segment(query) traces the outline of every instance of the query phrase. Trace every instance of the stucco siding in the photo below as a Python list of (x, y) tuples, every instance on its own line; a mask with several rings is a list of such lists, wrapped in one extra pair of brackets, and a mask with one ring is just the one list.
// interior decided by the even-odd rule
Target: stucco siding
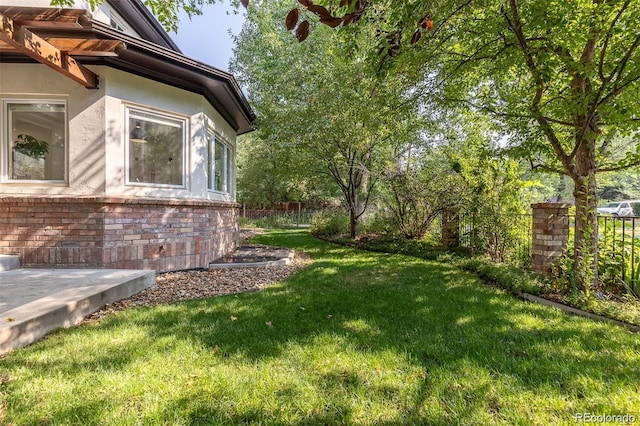
[[(235, 200), (234, 187), (228, 195), (207, 190), (207, 131), (212, 130), (235, 151), (236, 137), (233, 129), (209, 103), (200, 95), (104, 66), (88, 67), (99, 76), (100, 84), (97, 90), (86, 89), (59, 73), (40, 64), (1, 64), (0, 69), (0, 96), (4, 99), (65, 100), (67, 105), (68, 123), (67, 158), (68, 182), (63, 184), (6, 182), (7, 149), (4, 144), (0, 156), (3, 166), (4, 182), (0, 182), (0, 192), (10, 194), (89, 195), (103, 194), (147, 197), (194, 198), (218, 201), (231, 201)], [(126, 114), (127, 107), (153, 111), (185, 119), (187, 124), (187, 144), (185, 156), (185, 188), (169, 188), (150, 185), (129, 185), (126, 181), (126, 157), (127, 153)]]
[(4, 100), (62, 100), (66, 102), (68, 123), (67, 134), (67, 183), (34, 183), (6, 182), (8, 149), (6, 145), (6, 131), (3, 120), (0, 124), (2, 128), (2, 150), (0, 154), (2, 173), (5, 181), (0, 183), (0, 192), (21, 194), (25, 193), (65, 195), (88, 195), (104, 192), (105, 185), (104, 172), (105, 163), (104, 136), (105, 105), (104, 100), (104, 89), (88, 90), (59, 73), (40, 64), (0, 64), (0, 97)]
[[(236, 138), (234, 130), (210, 104), (200, 95), (111, 68), (104, 67), (100, 70), (106, 93), (106, 115), (105, 120), (107, 140), (106, 193), (110, 195), (119, 195), (153, 197), (194, 198), (222, 201), (232, 201), (236, 198), (234, 193), (227, 195), (208, 191), (206, 171), (207, 153), (207, 128), (211, 128), (235, 150)], [(127, 145), (126, 136), (123, 131), (126, 127), (126, 107), (139, 108), (187, 119), (187, 138), (188, 144), (186, 156), (187, 172), (185, 189), (126, 185), (125, 161)]]
[[(91, 73), (74, 76), (79, 83), (43, 63), (24, 63), (20, 46), (8, 53), (0, 64), (0, 252), (19, 254), (25, 266), (42, 266), (117, 268), (147, 268), (159, 271), (205, 267), (213, 260), (234, 249), (239, 240), (238, 223), (239, 206), (235, 201), (235, 166), (236, 134), (251, 131), (254, 115), (232, 76), (183, 56), (140, 1), (106, 2), (93, 13), (93, 20), (89, 21), (83, 12), (77, 22), (85, 27), (87, 40), (112, 40), (118, 45), (117, 50), (100, 53), (114, 56), (90, 59), (92, 52), (80, 61)], [(50, 7), (49, 0), (0, 0), (0, 6), (18, 3), (20, 7), (5, 8), (5, 13), (19, 25), (31, 19), (42, 22), (38, 28), (77, 38), (77, 33), (57, 25), (55, 10), (36, 16), (22, 6)], [(111, 10), (120, 12), (146, 38), (142, 41), (109, 27)], [(75, 8), (86, 8), (86, 0), (77, 0)], [(72, 12), (59, 18), (78, 15)]]

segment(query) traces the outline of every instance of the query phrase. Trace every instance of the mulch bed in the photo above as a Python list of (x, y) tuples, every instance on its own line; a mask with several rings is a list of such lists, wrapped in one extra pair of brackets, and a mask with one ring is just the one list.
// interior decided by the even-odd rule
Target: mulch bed
[[(162, 273), (156, 276), (156, 284), (130, 297), (113, 303), (106, 306), (85, 318), (81, 323), (86, 323), (98, 320), (112, 313), (135, 307), (150, 306), (186, 300), (197, 299), (261, 290), (272, 284), (285, 280), (299, 269), (308, 265), (311, 261), (309, 256), (300, 252), (296, 252), (293, 261), (287, 265), (272, 267), (242, 268), (231, 268), (204, 270), (192, 270)], [(245, 231), (242, 236), (244, 240), (254, 233), (260, 233), (260, 229), (252, 231)]]

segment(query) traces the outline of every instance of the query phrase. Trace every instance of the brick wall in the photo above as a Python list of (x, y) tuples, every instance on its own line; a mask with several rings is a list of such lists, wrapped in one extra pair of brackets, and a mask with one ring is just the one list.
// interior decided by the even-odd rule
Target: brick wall
[(238, 221), (239, 204), (199, 200), (177, 200), (119, 197), (97, 197), (1, 196), (0, 201), (0, 254), (20, 254), (23, 266), (153, 269), (159, 272), (165, 271), (205, 267), (213, 260), (236, 248), (239, 236)]
[(460, 225), (460, 213), (459, 209), (451, 207), (443, 209), (442, 218), (442, 244), (445, 249), (459, 247), (460, 243), (459, 227)]
[(531, 205), (533, 212), (533, 225), (532, 233), (533, 237), (532, 250), (533, 269), (537, 272), (546, 275), (550, 274), (553, 261), (558, 257), (562, 255), (563, 251), (567, 244), (569, 232), (569, 220), (568, 211), (569, 205), (560, 203), (540, 203)]

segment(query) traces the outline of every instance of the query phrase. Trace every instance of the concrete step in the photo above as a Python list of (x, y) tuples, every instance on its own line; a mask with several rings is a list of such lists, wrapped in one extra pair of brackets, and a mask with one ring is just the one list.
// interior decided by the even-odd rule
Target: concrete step
[(66, 328), (76, 325), (85, 317), (106, 305), (131, 296), (155, 284), (155, 272), (148, 270), (98, 270), (76, 269), (17, 269), (4, 272), (0, 275), (0, 354), (31, 344), (51, 331), (62, 327)]
[(20, 257), (17, 255), (12, 255), (0, 254), (0, 272), (7, 271), (20, 268)]

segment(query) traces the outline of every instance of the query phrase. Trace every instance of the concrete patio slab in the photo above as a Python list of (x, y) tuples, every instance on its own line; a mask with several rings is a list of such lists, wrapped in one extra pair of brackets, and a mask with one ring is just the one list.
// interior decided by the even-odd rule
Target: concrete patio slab
[[(127, 298), (155, 284), (155, 270), (91, 269), (75, 269), (27, 268), (19, 269), (20, 262), (17, 256), (6, 256), (0, 268), (0, 355), (14, 349), (33, 343), (54, 329), (74, 326), (88, 315), (113, 302)], [(282, 266), (290, 263), (295, 255), (294, 251), (285, 248), (255, 245), (246, 245), (210, 264), (209, 268), (249, 268)]]
[(150, 270), (37, 269), (15, 269), (0, 273), (0, 354), (33, 343), (52, 330), (62, 327), (70, 327), (80, 322), (83, 318), (107, 304), (128, 297), (155, 284), (155, 272)]
[(16, 269), (20, 268), (20, 257), (17, 255), (12, 255), (0, 254), (0, 272)]

